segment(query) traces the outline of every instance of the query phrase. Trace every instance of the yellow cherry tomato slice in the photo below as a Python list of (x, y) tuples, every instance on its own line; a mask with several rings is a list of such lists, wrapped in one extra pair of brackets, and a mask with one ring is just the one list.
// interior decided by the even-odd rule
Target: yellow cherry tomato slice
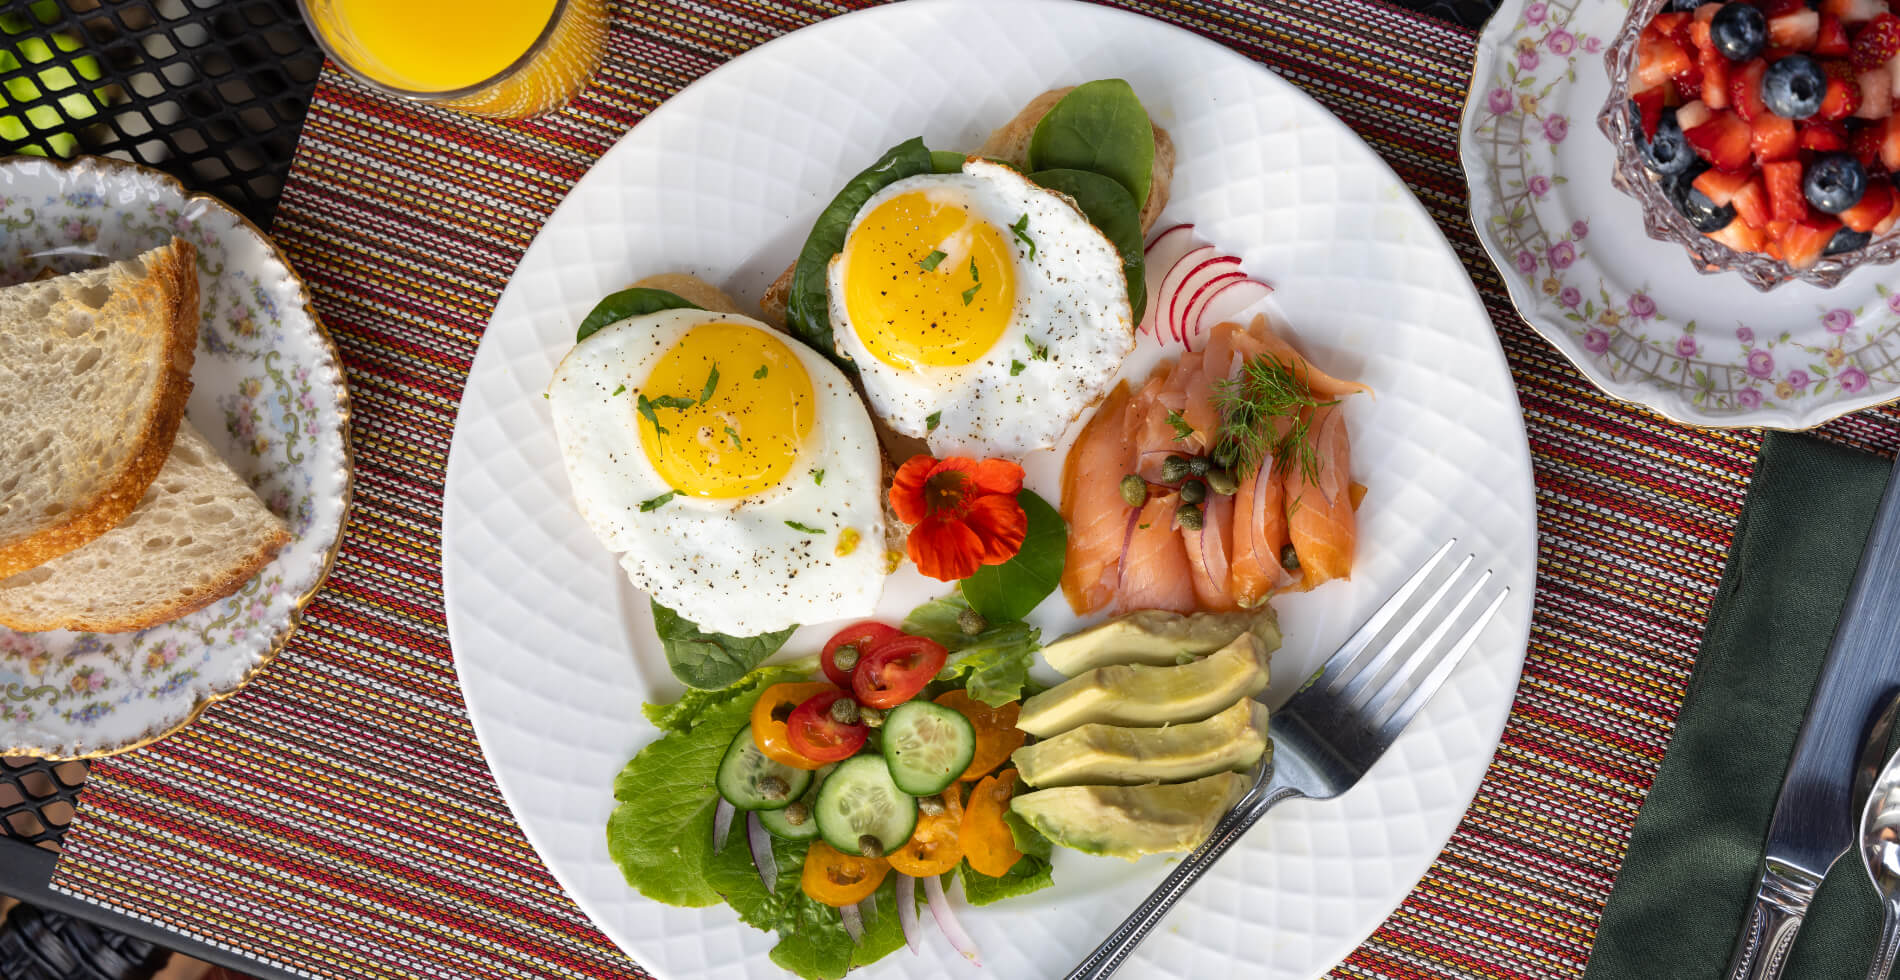
[(835, 685), (821, 682), (775, 684), (765, 689), (751, 711), (750, 720), (755, 743), (761, 752), (769, 758), (793, 768), (812, 770), (820, 769), (825, 763), (807, 758), (792, 747), (787, 721), (799, 704), (820, 693), (838, 690)]
[(934, 814), (920, 812), (912, 838), (903, 846), (887, 856), (892, 869), (916, 877), (939, 875), (954, 869), (963, 856), (960, 838), (963, 809), (958, 799), (960, 788), (953, 786), (942, 794), (943, 812)]
[(1004, 817), (1009, 805), (1017, 775), (1016, 769), (1007, 769), (995, 775), (987, 777), (976, 784), (965, 807), (959, 837), (966, 857), (974, 871), (994, 877), (1004, 876), (1023, 856)]
[(884, 859), (847, 855), (832, 848), (822, 840), (814, 840), (810, 845), (801, 876), (801, 889), (813, 900), (832, 907), (854, 905), (874, 893), (890, 870), (890, 863)]
[(996, 708), (975, 699), (963, 690), (954, 690), (937, 697), (934, 702), (957, 711), (969, 720), (975, 730), (976, 746), (971, 763), (959, 777), (959, 781), (971, 781), (983, 777), (1008, 761), (1012, 753), (1024, 744), (1026, 733), (1016, 727), (1021, 707), (1019, 702), (1010, 702)]

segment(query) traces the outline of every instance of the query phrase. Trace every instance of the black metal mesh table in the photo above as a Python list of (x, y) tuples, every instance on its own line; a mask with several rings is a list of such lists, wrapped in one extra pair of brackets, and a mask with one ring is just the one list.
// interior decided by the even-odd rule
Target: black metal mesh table
[[(193, 190), (211, 192), (268, 230), (323, 58), (290, 0), (0, 0), (0, 156), (24, 152), (63, 157), (78, 153), (110, 156), (165, 170)], [(75, 813), (87, 772), (86, 763), (0, 758), (0, 892), (254, 975), (278, 975), (260, 965), (48, 890), (60, 840)], [(1495, 7), (1496, 0), (1394, 0), (1400, 4), (1476, 29)]]

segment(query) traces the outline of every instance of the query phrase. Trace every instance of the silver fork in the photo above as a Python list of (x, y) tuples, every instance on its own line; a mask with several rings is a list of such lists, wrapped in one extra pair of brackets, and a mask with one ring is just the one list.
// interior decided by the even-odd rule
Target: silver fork
[(1444, 681), (1509, 595), (1508, 587), (1489, 587), (1491, 570), (1473, 570), (1475, 556), (1468, 555), (1445, 572), (1446, 559), (1457, 542), (1453, 538), (1438, 549), (1270, 720), (1271, 755), (1248, 792), (1216, 826), (1207, 841), (1181, 862), (1155, 891), (1087, 958), (1067, 975), (1067, 980), (1097, 980), (1111, 976), (1171, 908), (1268, 810), (1287, 798), (1330, 799), (1345, 793), (1372, 767)]

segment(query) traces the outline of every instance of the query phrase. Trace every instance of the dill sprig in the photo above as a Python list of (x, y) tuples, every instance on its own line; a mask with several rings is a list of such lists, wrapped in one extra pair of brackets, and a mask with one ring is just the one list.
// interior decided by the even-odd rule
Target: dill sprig
[[(1294, 365), (1273, 355), (1264, 355), (1245, 361), (1237, 378), (1221, 380), (1215, 384), (1215, 399), (1222, 421), (1215, 456), (1230, 461), (1236, 477), (1255, 471), (1270, 455), (1280, 467), (1296, 464), (1308, 481), (1317, 481), (1318, 454), (1313, 441), (1308, 410), (1336, 404), (1337, 399), (1322, 401), (1313, 394), (1306, 380), (1306, 365)], [(1276, 422), (1285, 421), (1285, 431), (1275, 437)]]

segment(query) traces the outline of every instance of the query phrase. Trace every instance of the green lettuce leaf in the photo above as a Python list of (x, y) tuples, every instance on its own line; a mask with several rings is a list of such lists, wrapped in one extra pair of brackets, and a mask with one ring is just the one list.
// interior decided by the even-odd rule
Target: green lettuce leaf
[(1011, 811), (1005, 811), (1004, 820), (1010, 828), (1017, 847), (1025, 855), (1002, 877), (992, 877), (976, 871), (966, 861), (959, 864), (959, 874), (963, 884), (965, 899), (974, 905), (983, 905), (1037, 891), (1053, 884), (1051, 857), (1054, 847), (1048, 839)]
[(928, 637), (944, 646), (952, 654), (935, 679), (949, 682), (960, 678), (971, 697), (995, 707), (1021, 698), (1030, 682), (1028, 674), (1040, 643), (1040, 630), (1021, 622), (1003, 622), (973, 636), (964, 633), (958, 623), (959, 614), (972, 607), (960, 594), (953, 593), (915, 608), (903, 622), (903, 632)]
[(650, 601), (654, 622), (672, 673), (689, 687), (713, 690), (724, 688), (734, 683), (781, 648), (796, 627), (750, 637), (737, 637), (706, 631), (655, 601)]
[(689, 688), (679, 701), (669, 704), (645, 703), (641, 708), (648, 721), (663, 732), (685, 732), (692, 728), (701, 716), (726, 703), (743, 698), (749, 711), (755, 696), (765, 688), (774, 684), (809, 680), (818, 668), (817, 660), (807, 657), (796, 661), (759, 668), (743, 683), (716, 690)]
[(895, 902), (894, 879), (889, 877), (863, 908), (864, 941), (855, 945), (843, 927), (839, 910), (811, 900), (798, 885), (809, 843), (773, 839), (773, 855), (777, 873), (774, 889), (768, 893), (755, 868), (744, 831), (736, 825), (724, 849), (714, 856), (709, 871), (711, 885), (749, 926), (776, 933), (779, 941), (769, 954), (777, 965), (807, 980), (838, 980), (848, 969), (880, 959), (904, 944)]
[(991, 623), (1004, 623), (1023, 619), (1059, 585), (1065, 561), (1067, 530), (1061, 515), (1040, 496), (1025, 488), (1016, 494), (1027, 518), (1026, 534), (1017, 555), (1000, 564), (980, 567), (960, 584), (960, 592), (969, 605)]

